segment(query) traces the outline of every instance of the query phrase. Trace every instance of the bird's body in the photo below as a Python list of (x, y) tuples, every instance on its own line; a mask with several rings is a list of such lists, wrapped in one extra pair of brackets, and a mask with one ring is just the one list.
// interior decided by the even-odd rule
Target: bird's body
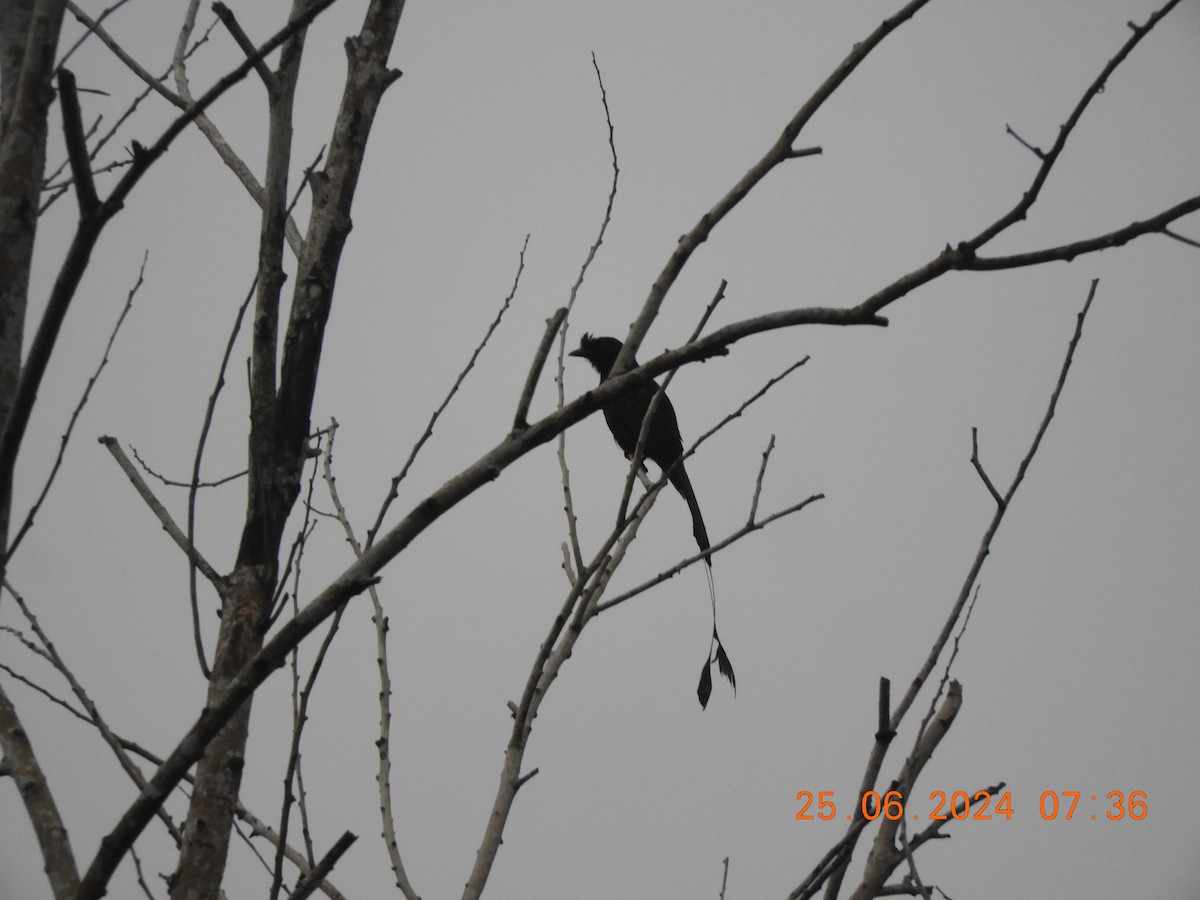
[[(668, 397), (663, 394), (647, 433), (643, 456), (659, 466), (687, 503), (693, 520), (693, 535), (701, 551), (707, 551), (710, 546), (702, 513), (682, 459), (683, 445), (675, 411)], [(649, 380), (612, 401), (602, 409), (605, 420), (616, 442), (628, 459), (633, 457), (645, 416), (658, 389), (657, 382)], [(608, 378), (623, 344), (613, 337), (594, 337), (584, 334), (580, 348), (569, 355), (583, 357), (596, 369), (601, 381)], [(711, 559), (705, 560), (711, 567)]]

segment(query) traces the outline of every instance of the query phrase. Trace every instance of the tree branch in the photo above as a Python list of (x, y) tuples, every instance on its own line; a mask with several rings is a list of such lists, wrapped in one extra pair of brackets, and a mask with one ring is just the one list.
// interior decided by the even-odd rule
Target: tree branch
[(353, 843), (357, 840), (357, 836), (347, 831), (335, 843), (309, 874), (301, 878), (290, 895), (292, 900), (302, 900), (312, 895), (314, 891), (321, 887), (323, 880)]
[[(233, 13), (226, 4), (218, 0), (211, 5), (214, 12), (226, 27), (235, 41), (247, 57), (253, 56), (256, 48), (252, 41), (237, 21)], [(263, 82), (269, 93), (273, 95), (278, 94), (282, 88), (279, 80), (262, 59), (255, 65), (255, 71)]]
[(819, 153), (821, 148), (811, 148), (799, 153), (793, 147), (803, 129), (822, 106), (889, 34), (916, 14), (929, 0), (911, 0), (895, 14), (882, 22), (873, 32), (855, 46), (843, 61), (825, 80), (800, 108), (768, 151), (699, 221), (688, 233), (682, 236), (666, 265), (656, 280), (625, 340), (622, 351), (612, 369), (619, 371), (635, 357), (667, 294), (692, 254), (709, 236), (714, 228), (777, 166), (795, 157)]
[(423, 433), (413, 446), (408, 457), (397, 474), (392, 478), (390, 488), (372, 525), (367, 532), (367, 546), (371, 545), (377, 535), (391, 503), (398, 497), (398, 489), (424, 445), (432, 437), (435, 425), (458, 391), (501, 322), (517, 292), (525, 263), (525, 255), (530, 237), (528, 233), (519, 254), (517, 270), (509, 292), (502, 301), (497, 313), (440, 404), (432, 414)]
[[(63, 659), (22, 596), (9, 582), (5, 581), (4, 586), (11, 594), (41, 645), (41, 648), (30, 646), (41, 656), (61, 675), (84, 710), (82, 715), (65, 703), (62, 704), (93, 726), (112, 751), (122, 769), (139, 789), (145, 786), (145, 776), (129, 757), (126, 749), (101, 715), (95, 703)], [(177, 845), (182, 841), (181, 833), (164, 806), (158, 810), (158, 816)]]
[(87, 218), (93, 214), (99, 202), (92, 176), (74, 74), (67, 69), (59, 68), (57, 76), (60, 103), (62, 111), (64, 137), (80, 210), (81, 218)]
[[(910, 795), (911, 789), (924, 766), (928, 762), (953, 723), (962, 704), (962, 691), (958, 681), (951, 681), (947, 694), (932, 725), (920, 739), (913, 753), (906, 762), (893, 788), (906, 798)], [(870, 900), (875, 897), (887, 879), (904, 857), (904, 853), (896, 848), (896, 833), (899, 827), (899, 820), (880, 816), (882, 822), (866, 864), (862, 882), (852, 895), (850, 900)]]
[(30, 414), (61, 327), (90, 259), (91, 251), (107, 223), (120, 211), (126, 199), (145, 173), (192, 121), (249, 72), (257, 61), (262, 59), (332, 4), (336, 0), (316, 0), (304, 14), (294, 19), (261, 47), (257, 53), (220, 80), (185, 113), (177, 118), (149, 149), (135, 142), (133, 162), (107, 198), (88, 216), (80, 221), (50, 294), (44, 314), (29, 349), (0, 438), (0, 508), (7, 509), (11, 501), (13, 472)]
[(1104, 90), (1105, 85), (1115, 71), (1143, 38), (1153, 29), (1156, 24), (1178, 4), (1180, 0), (1170, 0), (1153, 13), (1145, 26), (1133, 29), (1133, 33), (1085, 91), (1063, 125), (1059, 129), (1054, 143), (1048, 151), (1036, 153), (1041, 162), (1029, 188), (1014, 207), (961, 247), (970, 254), (1019, 221), (1023, 220), (1038, 198), (1043, 187), (1075, 128), (1091, 101)]
[(226, 580), (207, 561), (199, 551), (187, 538), (158, 499), (124, 452), (116, 438), (109, 436), (102, 436), (97, 440), (107, 448), (146, 504), (159, 520), (163, 528), (177, 545), (218, 591), (224, 590)]
[(7, 557), (9, 561), (25, 536), (32, 527), (36, 516), (49, 493), (64, 460), (66, 451), (75, 425), (90, 397), (91, 391), (106, 366), (116, 338), (126, 317), (130, 310), (135, 296), (143, 283), (146, 263), (148, 258), (148, 250), (143, 258), (136, 282), (127, 294), (127, 299), (110, 334), (100, 362), (89, 379), (68, 423), (60, 442), (60, 448), (50, 472), (37, 498), (30, 508), (19, 530), (9, 543)]
[[(380, 714), (379, 737), (376, 743), (378, 758), (377, 786), (379, 794), (382, 835), (397, 886), (407, 900), (421, 900), (411, 884), (401, 856), (396, 831), (392, 797), (390, 752), (392, 715), (391, 702), (392, 695), (387, 636), (390, 622), (385, 614), (376, 588), (372, 585), (368, 590), (373, 609), (372, 621), (376, 636), (376, 656), (380, 686), (378, 697)], [(338, 493), (332, 470), (332, 453), (338, 425), (335, 419), (330, 425), (324, 457), (325, 478), (337, 518), (356, 557), (361, 556), (363, 549), (356, 536), (348, 515)]]
[[(619, 181), (620, 168), (615, 142), (615, 131), (600, 68), (593, 51), (592, 61), (600, 92), (600, 97), (605, 116), (612, 174), (606, 205), (597, 234), (580, 267), (576, 280), (572, 286), (565, 310), (564, 322), (568, 320), (586, 276), (601, 247), (612, 217)], [(572, 557), (576, 572), (582, 573), (584, 566), (578, 534), (566, 454), (565, 432), (559, 435), (556, 444), (556, 453), (560, 470), (570, 554), (564, 553), (565, 569), (569, 570)], [(564, 364), (566, 352), (567, 326), (563, 325), (560, 330), (555, 375), (555, 384), (558, 410), (565, 404)]]
[(526, 381), (519, 399), (513, 422), (513, 431), (518, 431), (528, 427), (527, 417), (532, 398), (544, 367), (554, 340), (566, 318), (567, 312), (566, 307), (560, 307), (547, 319), (542, 338), (534, 355)]
[(13, 778), (38, 842), (50, 886), (56, 900), (69, 900), (74, 897), (79, 885), (79, 876), (67, 832), (27, 734), (13, 705), (0, 683), (0, 745), (4, 747), (3, 773)]

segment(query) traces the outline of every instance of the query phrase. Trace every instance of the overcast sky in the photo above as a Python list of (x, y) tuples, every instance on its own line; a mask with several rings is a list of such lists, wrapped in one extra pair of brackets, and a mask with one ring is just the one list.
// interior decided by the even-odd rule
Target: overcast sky
[[(785, 897), (841, 835), (846, 822), (796, 821), (796, 793), (831, 791), (848, 810), (872, 744), (880, 676), (900, 695), (917, 671), (957, 594), (995, 507), (970, 462), (972, 426), (990, 479), (1006, 487), (1040, 422), (1092, 279), (1100, 281), (1057, 415), (993, 546), (954, 669), (965, 703), (909, 804), (927, 825), (931, 795), (1008, 783), (1014, 816), (959, 824), (916, 857), (922, 878), (958, 900), (1019, 896), (1180, 898), (1200, 895), (1192, 769), (1200, 734), (1199, 382), (1200, 250), (1159, 235), (1113, 251), (1023, 271), (952, 274), (892, 305), (888, 327), (776, 331), (735, 346), (729, 357), (679, 371), (670, 389), (685, 438), (694, 438), (795, 359), (812, 359), (687, 463), (714, 541), (744, 523), (762, 451), (776, 435), (762, 506), (767, 512), (821, 491), (826, 499), (719, 554), (714, 564), (722, 637), (739, 675), (736, 699), (722, 681), (704, 713), (693, 694), (710, 628), (708, 589), (698, 567), (593, 621), (538, 715), (524, 768), (540, 771), (519, 793), (486, 895), (497, 898), (716, 897), (729, 856), (727, 898)], [(391, 60), (405, 75), (386, 94), (367, 156), (322, 362), (313, 426), (338, 419), (337, 483), (361, 537), (406, 455), (509, 291), (527, 233), (530, 240), (514, 305), (413, 469), (389, 522), (499, 441), (507, 431), (545, 318), (564, 302), (601, 221), (612, 172), (592, 52), (607, 88), (621, 173), (611, 227), (570, 319), (571, 333), (624, 334), (677, 241), (760, 156), (815, 87), (899, 2), (411, 3)], [(103, 238), (56, 351), (20, 460), (16, 521), (42, 486), (66, 424), (148, 250), (145, 282), (79, 424), (55, 488), (8, 573), (116, 731), (165, 755), (201, 710), (205, 689), (193, 654), (185, 562), (95, 437), (112, 434), (166, 476), (185, 480), (232, 319), (255, 274), (258, 211), (203, 138), (191, 131), (153, 169)], [(797, 144), (824, 149), (775, 171), (711, 236), (672, 290), (640, 356), (684, 342), (722, 278), (730, 284), (709, 328), (786, 307), (852, 305), (988, 225), (1022, 197), (1039, 161), (1007, 133), (1047, 148), (1084, 90), (1156, 4), (1142, 0), (942, 0), (899, 29), (820, 111)], [(560, 567), (565, 528), (558, 463), (547, 445), (434, 525), (382, 574), (393, 658), (395, 786), (401, 848), (413, 883), (425, 898), (456, 896), (468, 876), (494, 796), (514, 701), (568, 586)], [(1094, 100), (1030, 216), (991, 248), (1008, 254), (1092, 236), (1159, 212), (1200, 189), (1200, 1), (1184, 0)], [(351, 898), (387, 897), (391, 884), (374, 795), (378, 686), (369, 602), (351, 604), (314, 698), (303, 762), (318, 854), (347, 829), (361, 837), (331, 878)], [(3, 673), (64, 813), (81, 868), (136, 793), (93, 731)], [(293, 178), (326, 144), (344, 73), (343, 36), (355, 31), (365, 3), (343, 0), (310, 33), (298, 103)], [(596, 415), (567, 435), (584, 554), (604, 537), (615, 514), (626, 464)], [(280, 671), (256, 699), (243, 800), (265, 820), (277, 817), (290, 716), (288, 675)], [(8, 781), (0, 789), (0, 898), (50, 897), (24, 811)], [(693, 551), (686, 505), (665, 493), (613, 585), (627, 589)], [(150, 72), (165, 71), (182, 15), (181, 5), (130, 0), (109, 27)], [(205, 462), (214, 480), (245, 467), (245, 335), (236, 348)], [(95, 41), (70, 60), (83, 88), (84, 118), (115, 122), (140, 85)], [(245, 496), (241, 480), (202, 495), (197, 544), (220, 570), (233, 564)], [(248, 80), (219, 103), (212, 118), (260, 176), (266, 107), (261, 84)], [(33, 295), (35, 321), (77, 218), (70, 196), (42, 217)], [(300, 599), (310, 598), (352, 559), (337, 523), (322, 520), (304, 568)], [(196, 95), (239, 59), (221, 27), (191, 64)], [(227, 887), (230, 900), (266, 896), (267, 875), (236, 842)], [(153, 96), (105, 154), (154, 139), (172, 112)], [(159, 826), (139, 846), (157, 897), (174, 860)], [(6, 632), (0, 660), (62, 694), (66, 689)], [(279, 4), (229, 3), (258, 41), (279, 27)], [(896, 775), (930, 699), (923, 693), (883, 765), (883, 784)], [(1037, 807), (1043, 791), (1080, 791), (1075, 819), (1044, 821)], [(1146, 792), (1144, 820), (1107, 821), (1108, 792)], [(568, 362), (568, 397), (595, 385), (590, 367)], [(172, 514), (183, 520), (186, 494), (157, 485)], [(138, 895), (127, 860), (110, 895)], [(533, 400), (539, 416), (555, 402), (548, 373)], [(217, 627), (212, 593), (202, 597), (210, 646)], [(25, 627), (6, 597), (0, 624)], [(850, 871), (855, 883), (870, 845), (861, 842)], [(1195, 215), (1177, 230), (1200, 241)]]

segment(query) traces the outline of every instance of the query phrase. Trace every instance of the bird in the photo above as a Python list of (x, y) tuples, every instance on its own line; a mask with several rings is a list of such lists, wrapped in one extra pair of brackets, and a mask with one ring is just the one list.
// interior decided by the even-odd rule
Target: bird
[[(648, 428), (644, 448), (644, 456), (657, 464), (687, 503), (693, 520), (693, 535), (702, 553), (710, 550), (710, 544), (700, 507), (683, 461), (683, 444), (675, 410), (664, 392)], [(603, 406), (605, 420), (616, 442), (627, 458), (633, 458), (646, 414), (660, 386), (652, 379), (647, 379), (632, 390)], [(728, 679), (736, 694), (736, 678), (734, 670), (717, 632), (715, 587), (713, 582), (711, 555), (706, 555), (705, 560), (712, 610), (712, 632), (710, 645), (697, 689), (697, 695), (702, 709), (706, 708), (712, 689), (712, 666), (716, 665), (721, 675)], [(607, 336), (597, 337), (584, 332), (579, 347), (568, 355), (586, 359), (597, 372), (601, 383), (609, 377), (623, 346), (620, 340)], [(637, 368), (637, 360), (630, 360), (630, 367)]]
[[(682, 459), (683, 445), (675, 411), (668, 397), (664, 393), (649, 428), (645, 442), (644, 456), (658, 466), (687, 503), (692, 517), (694, 538), (701, 551), (708, 551), (711, 546), (699, 504)], [(633, 390), (612, 401), (602, 409), (609, 430), (627, 459), (633, 457), (644, 419), (659, 386), (654, 380), (648, 379)], [(614, 337), (597, 337), (585, 332), (581, 339), (580, 347), (568, 355), (586, 359), (597, 372), (601, 382), (608, 378), (624, 343)], [(706, 557), (705, 561), (711, 569), (711, 557)], [(630, 366), (637, 368), (635, 359)]]

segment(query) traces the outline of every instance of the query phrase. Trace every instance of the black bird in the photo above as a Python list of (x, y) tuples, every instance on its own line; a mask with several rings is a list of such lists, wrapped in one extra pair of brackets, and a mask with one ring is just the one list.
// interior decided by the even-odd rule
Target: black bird
[[(643, 455), (661, 468), (688, 504), (692, 516), (694, 537), (701, 551), (708, 551), (710, 544), (699, 505), (682, 460), (683, 445), (674, 408), (665, 394), (661, 397), (647, 434)], [(653, 379), (647, 379), (634, 389), (607, 404), (603, 411), (609, 430), (627, 458), (633, 457), (645, 417), (659, 387)], [(706, 557), (708, 581), (712, 605), (713, 627), (710, 646), (697, 691), (702, 708), (706, 707), (712, 688), (712, 666), (715, 662), (721, 674), (728, 679), (736, 692), (736, 679), (732, 665), (721, 643), (716, 626), (716, 604), (710, 557)], [(569, 355), (585, 358), (597, 370), (601, 383), (609, 376), (623, 346), (622, 342), (612, 337), (596, 337), (586, 333), (581, 338), (580, 347)], [(637, 361), (631, 361), (631, 367), (637, 367)]]
[[(646, 438), (644, 456), (659, 466), (687, 503), (693, 520), (693, 534), (701, 551), (709, 550), (710, 545), (701, 511), (683, 462), (683, 446), (675, 411), (668, 397), (664, 394), (660, 401)], [(658, 389), (657, 383), (649, 379), (636, 388), (604, 406), (603, 413), (610, 431), (627, 458), (633, 457), (645, 416)], [(582, 336), (580, 348), (568, 354), (584, 358), (596, 369), (602, 382), (607, 378), (623, 346), (622, 342), (612, 337), (595, 337), (586, 333)], [(706, 562), (711, 568), (711, 558), (706, 558)], [(637, 362), (632, 360), (631, 365), (636, 368)]]

